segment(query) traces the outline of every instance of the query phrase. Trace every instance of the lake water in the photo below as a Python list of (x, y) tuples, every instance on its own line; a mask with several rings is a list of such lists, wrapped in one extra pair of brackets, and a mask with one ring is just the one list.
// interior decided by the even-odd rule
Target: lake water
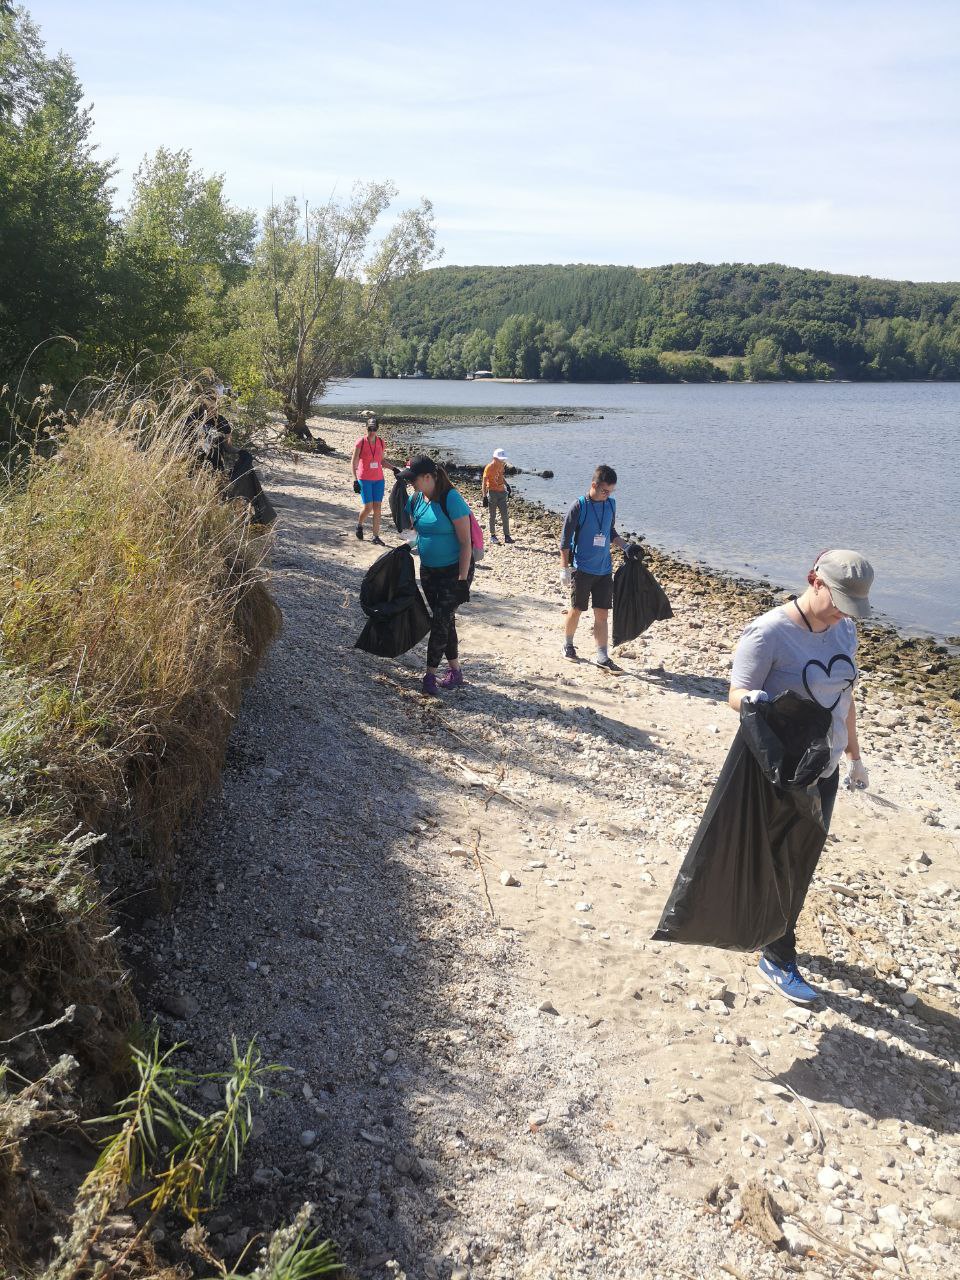
[(561, 512), (587, 487), (594, 465), (605, 461), (618, 470), (618, 526), (645, 534), (651, 543), (686, 559), (799, 590), (817, 551), (832, 545), (860, 549), (873, 563), (877, 578), (871, 597), (882, 614), (906, 631), (960, 635), (960, 384), (739, 384), (666, 386), (627, 384), (508, 384), (474, 381), (356, 379), (331, 388), (325, 403), (367, 405), (439, 406), (464, 407), (572, 409), (575, 418), (545, 425), (469, 425), (431, 430), (429, 441), (467, 463), (488, 461), (493, 448), (503, 447), (517, 467), (554, 470), (555, 479), (517, 478), (519, 491)]

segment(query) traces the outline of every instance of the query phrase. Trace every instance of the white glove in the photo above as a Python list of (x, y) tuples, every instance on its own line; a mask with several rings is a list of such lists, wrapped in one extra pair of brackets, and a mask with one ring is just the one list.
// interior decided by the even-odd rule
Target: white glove
[(845, 781), (846, 787), (851, 790), (867, 790), (869, 783), (869, 774), (861, 759), (849, 760)]
[(561, 581), (564, 587), (568, 587), (572, 584), (572, 567), (564, 567), (561, 571)]
[(742, 698), (742, 702), (748, 702), (756, 704), (770, 702), (769, 694), (765, 691), (761, 689), (756, 689), (744, 694)]

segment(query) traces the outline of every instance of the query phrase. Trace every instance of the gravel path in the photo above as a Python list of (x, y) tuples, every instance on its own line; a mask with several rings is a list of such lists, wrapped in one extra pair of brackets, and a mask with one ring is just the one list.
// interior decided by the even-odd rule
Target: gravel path
[[(379, 550), (353, 538), (355, 510), (347, 476), (353, 430), (324, 422), (337, 457), (286, 460), (270, 484), (281, 510), (273, 589), (285, 615), (285, 631), (247, 700), (232, 740), (221, 798), (210, 804), (183, 859), (182, 893), (174, 913), (147, 926), (132, 957), (150, 982), (144, 999), (203, 1069), (223, 1061), (231, 1037), (257, 1037), (266, 1056), (289, 1066), (284, 1095), (265, 1106), (232, 1203), (207, 1225), (230, 1263), (253, 1233), (288, 1218), (308, 1199), (360, 1276), (637, 1280), (642, 1277), (945, 1275), (960, 1272), (960, 1112), (956, 902), (960, 896), (960, 765), (946, 719), (906, 717), (870, 678), (863, 736), (876, 792), (843, 798), (800, 938), (827, 993), (818, 1011), (793, 1010), (755, 982), (751, 958), (647, 941), (736, 726), (724, 704), (726, 667), (737, 627), (687, 586), (668, 583), (677, 617), (623, 651), (621, 678), (559, 658), (562, 605), (554, 537), (547, 519), (519, 516), (516, 548), (490, 548), (462, 622), (466, 689), (436, 704), (420, 699), (421, 651), (393, 664), (351, 649), (361, 626), (358, 584)], [(758, 1239), (765, 1231), (786, 1241), (776, 1249)]]

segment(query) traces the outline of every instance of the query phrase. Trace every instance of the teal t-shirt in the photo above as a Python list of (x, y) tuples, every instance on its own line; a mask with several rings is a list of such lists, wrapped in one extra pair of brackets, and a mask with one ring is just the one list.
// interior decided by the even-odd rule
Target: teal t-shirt
[(456, 489), (451, 489), (447, 495), (446, 506), (448, 517), (439, 503), (429, 501), (421, 494), (415, 494), (408, 500), (407, 507), (418, 536), (418, 548), (422, 564), (429, 568), (446, 567), (459, 562), (460, 546), (452, 520), (469, 515), (469, 506)]

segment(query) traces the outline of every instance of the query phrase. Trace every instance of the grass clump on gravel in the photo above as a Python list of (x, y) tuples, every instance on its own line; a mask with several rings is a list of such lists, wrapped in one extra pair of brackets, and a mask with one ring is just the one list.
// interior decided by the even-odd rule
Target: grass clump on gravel
[[(110, 862), (118, 889), (136, 891), (170, 865), (175, 837), (219, 777), (226, 742), (244, 685), (279, 629), (279, 613), (264, 584), (268, 538), (248, 521), (245, 503), (223, 501), (218, 476), (196, 465), (193, 435), (184, 425), (196, 389), (179, 384), (152, 398), (115, 394), (81, 417), (52, 424), (0, 474), (0, 1273), (20, 1274), (26, 1258), (42, 1256), (59, 1221), (55, 1193), (38, 1195), (44, 1172), (33, 1163), (36, 1133), (108, 1100), (127, 1059), (126, 1038), (139, 1013), (113, 935), (101, 871)], [(80, 1071), (50, 1069), (65, 1057), (76, 1059)]]

